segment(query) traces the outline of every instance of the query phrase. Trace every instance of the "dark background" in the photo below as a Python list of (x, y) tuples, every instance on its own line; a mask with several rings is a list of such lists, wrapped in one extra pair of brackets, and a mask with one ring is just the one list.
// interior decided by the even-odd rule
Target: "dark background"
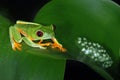
[[(5, 11), (11, 15), (11, 17), (10, 18), (16, 21), (16, 20), (20, 19), (18, 20), (22, 20), (33, 21), (31, 20), (35, 17), (34, 16), (39, 9), (45, 4), (49, 1), (51, 0), (0, 0), (0, 11), (4, 10)], [(120, 4), (120, 0), (112, 0), (114, 1), (119, 4)], [(6, 8), (8, 9), (3, 9)]]
[[(1, 0), (0, 3), (0, 14), (4, 15), (5, 16), (14, 21), (19, 20), (32, 21), (32, 20), (39, 9), (50, 0)], [(68, 60), (67, 61), (66, 66), (65, 75), (64, 79), (67, 80), (88, 80), (86, 79), (93, 80), (104, 80), (101, 76), (91, 69), (82, 63), (76, 61)], [(119, 0), (112, 0), (114, 1), (119, 4), (120, 4)], [(9, 14), (11, 15), (6, 15)], [(4, 13), (8, 13), (6, 14)]]

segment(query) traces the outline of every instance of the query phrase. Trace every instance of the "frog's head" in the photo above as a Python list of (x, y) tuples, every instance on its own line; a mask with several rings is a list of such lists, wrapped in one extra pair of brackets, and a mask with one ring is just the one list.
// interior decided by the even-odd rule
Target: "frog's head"
[(51, 39), (55, 36), (54, 30), (54, 26), (52, 25), (48, 26), (44, 26), (40, 27), (35, 30), (35, 34), (34, 39), (36, 40), (40, 40), (40, 39), (44, 40)]

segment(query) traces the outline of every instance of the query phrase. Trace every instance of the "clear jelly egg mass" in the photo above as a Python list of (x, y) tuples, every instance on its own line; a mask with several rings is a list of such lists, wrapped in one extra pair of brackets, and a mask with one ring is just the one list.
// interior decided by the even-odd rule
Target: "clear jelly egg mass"
[(99, 43), (95, 43), (87, 40), (86, 38), (78, 37), (77, 42), (77, 44), (80, 50), (79, 51), (80, 56), (85, 59), (91, 59), (94, 63), (98, 64), (104, 68), (107, 68), (111, 66), (113, 62), (110, 56), (106, 50), (105, 50), (103, 46), (102, 47)]

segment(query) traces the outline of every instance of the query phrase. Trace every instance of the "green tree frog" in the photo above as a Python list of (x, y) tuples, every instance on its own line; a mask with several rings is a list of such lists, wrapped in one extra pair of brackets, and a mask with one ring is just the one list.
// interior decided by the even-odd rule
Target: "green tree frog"
[[(37, 47), (41, 49), (45, 49), (49, 46), (52, 48), (58, 48), (60, 51), (65, 52), (66, 50), (66, 49), (62, 47), (62, 46), (57, 40), (55, 37), (54, 29), (53, 25), (48, 26), (44, 26), (40, 24), (31, 22), (27, 22), (18, 20), (14, 26), (10, 26), (9, 30), (10, 40), (12, 47), (13, 50), (22, 50), (21, 47), (21, 42), (23, 41), (28, 45), (32, 47)], [(51, 43), (50, 41), (48, 42), (43, 43), (44, 40), (47, 40), (50, 39), (53, 41)], [(37, 43), (34, 41), (38, 41)]]

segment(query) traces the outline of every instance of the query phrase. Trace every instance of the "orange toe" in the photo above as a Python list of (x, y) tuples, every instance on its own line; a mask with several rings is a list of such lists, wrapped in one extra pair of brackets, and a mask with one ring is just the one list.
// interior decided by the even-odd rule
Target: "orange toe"
[(64, 48), (63, 48), (61, 44), (53, 43), (52, 48), (57, 48), (61, 51), (64, 52), (68, 51)]
[(20, 46), (21, 48), (21, 44), (14, 42), (14, 46), (13, 50), (14, 50), (18, 49), (20, 52), (21, 50)]

